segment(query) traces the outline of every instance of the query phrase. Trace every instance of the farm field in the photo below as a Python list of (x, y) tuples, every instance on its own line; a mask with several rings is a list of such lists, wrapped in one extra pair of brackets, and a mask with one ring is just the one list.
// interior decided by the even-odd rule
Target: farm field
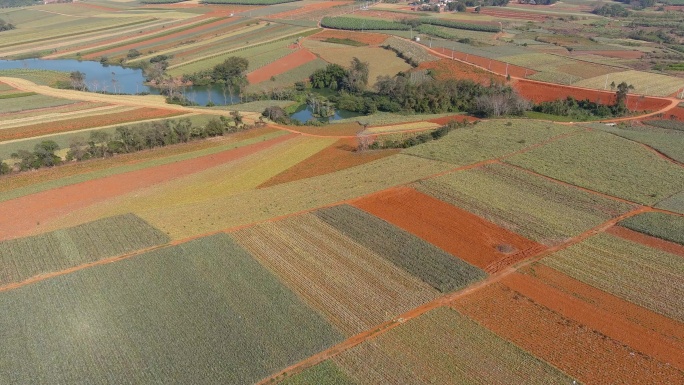
[[(577, 135), (571, 136), (521, 154), (508, 158), (506, 162), (529, 169), (538, 173), (566, 182), (639, 203), (654, 204), (684, 189), (684, 169), (642, 147), (641, 145), (610, 134), (598, 132), (584, 132)], [(575, 156), (579, 150), (585, 155), (581, 157)], [(631, 164), (628, 168), (620, 166), (625, 164)]]
[[(466, 11), (416, 9), (405, 0), (395, 3), (307, 0), (88, 0), (69, 3), (24, 5), (31, 0), (5, 0), (0, 11), (0, 59), (0, 79), (0, 383), (387, 384), (684, 384), (684, 178), (682, 72), (684, 45), (679, 13), (669, 5), (605, 4), (587, 0), (565, 0), (551, 4), (468, 5)], [(615, 90), (622, 79), (633, 86), (626, 97)], [(298, 119), (309, 112), (314, 117), (304, 124)]]
[(279, 276), (288, 287), (313, 308), (318, 310), (332, 324), (348, 336), (359, 333), (413, 308), (435, 297), (438, 293), (432, 288), (368, 249), (350, 239), (312, 214), (304, 214), (279, 221), (250, 227), (231, 234), (237, 241), (265, 266)]
[(503, 164), (491, 164), (480, 167), (420, 181), (413, 185), (417, 190), (467, 210), (500, 226), (542, 244), (552, 245), (560, 243), (583, 232), (632, 209), (631, 205), (558, 183)]
[[(85, 381), (107, 377), (122, 382), (175, 381), (190, 382), (198, 380), (215, 383), (238, 383), (253, 382), (272, 372), (328, 347), (340, 339), (341, 335), (278, 281), (274, 276), (225, 235), (216, 235), (177, 246), (164, 248), (113, 264), (101, 265), (4, 293), (0, 299), (4, 311), (0, 316), (3, 331), (14, 331), (3, 338), (5, 348), (17, 353), (3, 356), (0, 366), (4, 382), (40, 381), (44, 382)], [(101, 360), (94, 350), (101, 352), (109, 359)], [(27, 301), (36, 305), (29, 308), (20, 305)], [(51, 366), (42, 365), (46, 361), (53, 362)], [(234, 355), (238, 349), (244, 354)]]
[(543, 246), (497, 226), (463, 210), (409, 188), (395, 188), (378, 193), (354, 202), (354, 206), (379, 217), (407, 231), (489, 273), (494, 273), (511, 264), (536, 254), (544, 250)]

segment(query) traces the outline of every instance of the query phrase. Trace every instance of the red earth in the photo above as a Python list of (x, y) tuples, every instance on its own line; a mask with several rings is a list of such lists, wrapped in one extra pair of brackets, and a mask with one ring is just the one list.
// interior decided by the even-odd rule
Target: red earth
[(399, 187), (380, 192), (357, 200), (351, 204), (389, 222), (464, 260), (490, 273), (494, 273), (520, 260), (539, 253), (544, 250), (544, 246), (509, 231), (457, 207), (407, 187)]
[(434, 70), (437, 80), (456, 79), (467, 79), (485, 85), (489, 85), (492, 79), (499, 82), (505, 82), (505, 77), (495, 74), (494, 74), (461, 62), (443, 58), (436, 61), (429, 61), (423, 62), (416, 68), (419, 70)]
[(6, 201), (0, 203), (0, 210), (3, 214), (0, 218), (0, 240), (15, 238), (33, 234), (40, 233), (40, 223), (119, 195), (188, 175), (261, 151), (296, 136), (289, 134), (272, 139), (215, 154), (205, 156), (102, 178), (62, 187)]
[(641, 244), (670, 253), (679, 255), (684, 257), (684, 246), (658, 238), (643, 234), (621, 226), (614, 226), (607, 230), (607, 232), (618, 237)]
[[(535, 81), (527, 79), (518, 79), (512, 84), (521, 96), (537, 103), (542, 102), (566, 98), (571, 96), (578, 100), (588, 99), (591, 101), (604, 104), (614, 104), (616, 96), (614, 92), (559, 85)], [(632, 110), (638, 110), (655, 111), (668, 106), (671, 102), (667, 99), (655, 97), (643, 97), (636, 95), (628, 95), (627, 106)]]
[(535, 21), (542, 21), (551, 17), (542, 14), (536, 13), (525, 12), (511, 11), (489, 8), (481, 8), (480, 14), (491, 16), (495, 17), (499, 19), (519, 19)]
[(523, 78), (537, 72), (534, 70), (510, 64), (500, 61), (484, 57), (451, 50), (447, 48), (435, 48), (432, 50), (445, 55), (448, 57), (453, 55), (454, 58), (483, 68), (502, 76), (509, 74), (513, 77)]
[(250, 84), (257, 84), (270, 79), (272, 77), (296, 68), (300, 66), (316, 59), (316, 56), (305, 48), (301, 48), (290, 54), (256, 70), (248, 74), (247, 78)]
[[(479, 324), (518, 346), (522, 349), (554, 366), (585, 384), (667, 384), (684, 383), (684, 372), (676, 368), (671, 364), (647, 355), (631, 347), (621, 340), (617, 340), (581, 322), (586, 318), (594, 317), (593, 313), (584, 313), (595, 309), (583, 305), (581, 314), (572, 312), (571, 317), (564, 316), (566, 303), (574, 303), (573, 296), (539, 286), (540, 292), (526, 294), (535, 298), (530, 298), (508, 286), (519, 287), (513, 280), (505, 280), (505, 283), (494, 283), (452, 302), (452, 307), (471, 318)], [(601, 323), (600, 327), (611, 327), (610, 319), (597, 321)], [(552, 300), (545, 300), (544, 304), (535, 302), (539, 297), (543, 298), (547, 295)], [(563, 299), (563, 303), (554, 304), (554, 299)], [(544, 305), (549, 301), (551, 308)], [(660, 349), (657, 345), (652, 349)]]
[(357, 144), (356, 140), (351, 138), (345, 138), (337, 141), (330, 146), (283, 172), (273, 177), (258, 187), (261, 188), (267, 187), (279, 184), (326, 174), (337, 171), (360, 165), (398, 153), (400, 150), (382, 150), (358, 152), (355, 151)]

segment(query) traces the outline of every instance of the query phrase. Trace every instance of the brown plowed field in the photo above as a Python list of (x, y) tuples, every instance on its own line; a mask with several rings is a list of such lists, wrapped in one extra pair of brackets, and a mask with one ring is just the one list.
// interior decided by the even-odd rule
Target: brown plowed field
[(204, 156), (192, 159), (89, 181), (30, 195), (0, 203), (0, 210), (3, 214), (0, 218), (0, 240), (15, 238), (40, 232), (40, 223), (104, 200), (139, 189), (194, 173), (252, 154), (293, 138), (295, 135), (284, 135), (273, 139), (216, 154)]
[(267, 187), (279, 184), (326, 174), (363, 164), (395, 154), (400, 150), (385, 150), (358, 152), (354, 151), (357, 144), (355, 139), (349, 138), (339, 140), (332, 145), (291, 168), (275, 176), (264, 183), (259, 188)]
[(577, 321), (566, 317), (542, 305), (501, 283), (495, 283), (453, 302), (452, 306), (500, 336), (507, 339), (534, 355), (544, 360), (585, 384), (669, 384), (684, 383), (684, 373), (670, 364), (645, 355), (614, 339)]
[(633, 59), (638, 59), (642, 57), (644, 53), (640, 51), (626, 50), (612, 50), (596, 51), (592, 50), (590, 51), (572, 51), (573, 55), (597, 55), (614, 58)]
[(632, 230), (621, 226), (614, 226), (606, 231), (611, 234), (627, 240), (635, 242), (670, 253), (682, 256), (684, 256), (684, 246), (671, 242), (644, 234)]
[(376, 33), (361, 32), (357, 31), (333, 30), (325, 30), (309, 37), (309, 39), (322, 41), (331, 38), (344, 39), (348, 39), (375, 46), (383, 43), (388, 37), (387, 35)]
[(437, 80), (456, 79), (467, 79), (485, 85), (489, 85), (491, 79), (500, 82), (504, 82), (506, 77), (499, 75), (490, 73), (479, 68), (468, 65), (464, 63), (448, 59), (440, 59), (436, 61), (426, 61), (421, 63), (417, 68), (419, 70), (434, 70)]
[[(537, 103), (542, 102), (560, 99), (564, 99), (570, 96), (578, 100), (588, 99), (591, 101), (604, 104), (613, 104), (615, 101), (615, 92), (596, 90), (551, 84), (523, 79), (519, 79), (514, 82), (513, 87), (519, 92), (521, 96)], [(633, 106), (636, 104), (636, 100), (640, 99), (638, 103), (640, 110), (655, 111), (668, 106), (671, 102), (667, 99), (652, 97), (645, 97), (642, 101), (638, 95), (628, 95), (628, 105)]]
[(316, 59), (316, 56), (305, 48), (301, 48), (295, 52), (291, 53), (284, 57), (279, 59), (248, 74), (247, 78), (250, 84), (256, 84), (268, 80), (272, 77), (296, 68), (300, 66)]
[[(571, 294), (559, 291), (530, 276), (516, 273), (506, 277), (501, 281), (504, 285), (530, 299), (535, 303), (550, 309), (564, 317), (580, 323), (608, 337), (625, 344), (641, 353), (672, 365), (680, 370), (684, 369), (684, 341), (673, 342), (665, 336), (627, 319), (616, 316), (609, 310), (599, 308)], [(668, 318), (654, 314), (651, 317), (657, 320)]]
[[(226, 23), (226, 19), (221, 19), (214, 22), (197, 26), (186, 30), (180, 31), (163, 36), (129, 44), (91, 53), (83, 56), (84, 59), (88, 60), (98, 58), (112, 53), (121, 52), (140, 47), (140, 46), (171, 40), (173, 40), (185, 35), (198, 32)], [(197, 18), (193, 18), (193, 20), (197, 20), (201, 18), (207, 18), (205, 14), (203, 17)]]
[(519, 260), (514, 256), (526, 257), (530, 256), (528, 250), (542, 251), (544, 246), (504, 229), (473, 214), (407, 187), (398, 187), (381, 192), (353, 202), (353, 205), (401, 228), (466, 261), (491, 273), (503, 268), (497, 262), (506, 260), (511, 264)]

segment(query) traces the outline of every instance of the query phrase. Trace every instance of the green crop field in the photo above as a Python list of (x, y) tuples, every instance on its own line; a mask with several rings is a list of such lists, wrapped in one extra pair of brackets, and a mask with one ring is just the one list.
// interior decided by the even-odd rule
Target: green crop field
[(465, 209), (501, 226), (535, 241), (546, 244), (555, 244), (577, 235), (633, 208), (633, 206), (551, 181), (546, 179), (506, 165), (492, 164), (480, 168), (459, 172), (421, 181), (414, 185), (418, 190)]
[(110, 381), (120, 383), (252, 383), (273, 372), (284, 368), (339, 341), (340, 335), (227, 236), (222, 234), (151, 252), (116, 263), (93, 267), (65, 276), (43, 281), (25, 288), (4, 293), (0, 298), (0, 329), (13, 332), (3, 336), (3, 349), (14, 353), (0, 357), (0, 372), (4, 382), (76, 383)]
[(357, 383), (349, 375), (344, 372), (331, 360), (327, 360), (317, 365), (309, 368), (291, 377), (288, 377), (278, 383), (284, 385), (356, 385)]
[(680, 256), (661, 251), (607, 234), (599, 234), (581, 243), (570, 247), (543, 259), (542, 263), (579, 280), (680, 322), (684, 322), (684, 310), (674, 298), (684, 298), (684, 259)]
[(632, 217), (622, 221), (619, 224), (630, 229), (656, 237), (669, 241), (684, 245), (684, 217), (656, 212), (648, 212)]
[(617, 72), (607, 75), (602, 75), (590, 78), (575, 83), (572, 85), (598, 89), (604, 89), (607, 80), (608, 84), (614, 82), (617, 84), (625, 82), (634, 86), (633, 93), (638, 94), (661, 96), (667, 96), (676, 92), (682, 88), (682, 84), (674, 77), (659, 74), (630, 70), (629, 71)]
[(344, 16), (337, 17), (324, 17), (321, 21), (321, 26), (326, 28), (350, 30), (363, 30), (367, 31), (372, 30), (407, 30), (411, 29), (408, 25), (397, 22), (378, 19), (359, 18)]
[(656, 207), (668, 210), (682, 214), (684, 214), (684, 191), (682, 191), (658, 203)]
[(636, 129), (612, 127), (603, 125), (595, 125), (602, 130), (649, 146), (671, 158), (680, 162), (684, 163), (684, 131), (652, 129), (648, 129), (634, 128)]
[(486, 276), (483, 271), (459, 259), (399, 228), (381, 219), (349, 205), (342, 205), (314, 212), (319, 218), (366, 247), (370, 249), (442, 292), (448, 292), (457, 290)]
[(238, 243), (252, 254), (258, 261), (276, 274), (287, 286), (301, 297), (313, 308), (318, 310), (335, 326), (349, 336), (370, 329), (436, 297), (438, 292), (384, 258), (346, 236), (312, 214), (304, 214), (275, 222), (260, 224), (232, 233)]
[(607, 133), (597, 132), (584, 132), (517, 155), (505, 161), (566, 182), (614, 196), (645, 204), (653, 204), (682, 190), (684, 177), (684, 169), (643, 148), (640, 144)]
[(452, 309), (442, 307), (431, 311), (396, 328), (372, 340), (346, 351), (332, 359), (341, 369), (354, 377), (359, 383), (370, 384), (390, 383), (399, 384), (509, 384), (521, 383), (530, 384), (570, 384), (573, 380), (559, 370), (502, 338)]
[(60, 83), (69, 82), (69, 73), (65, 71), (38, 70), (36, 69), (21, 69), (12, 69), (0, 70), (0, 76), (21, 78), (29, 80), (37, 84), (42, 85), (54, 86)]
[(543, 122), (512, 120), (510, 127), (504, 120), (493, 120), (453, 131), (439, 141), (433, 141), (406, 150), (407, 154), (452, 163), (458, 165), (465, 165), (510, 154), (535, 144), (563, 134), (573, 132), (576, 128)]
[(127, 214), (103, 219), (78, 226), (30, 237), (10, 240), (0, 242), (0, 266), (4, 267), (0, 271), (0, 285), (18, 282), (37, 275), (65, 269), (75, 266), (165, 243), (168, 241), (168, 237), (134, 215)]
[(32, 110), (35, 109), (61, 106), (76, 103), (76, 101), (66, 99), (62, 99), (41, 95), (29, 95), (21, 98), (3, 99), (0, 105), (0, 113), (8, 113)]

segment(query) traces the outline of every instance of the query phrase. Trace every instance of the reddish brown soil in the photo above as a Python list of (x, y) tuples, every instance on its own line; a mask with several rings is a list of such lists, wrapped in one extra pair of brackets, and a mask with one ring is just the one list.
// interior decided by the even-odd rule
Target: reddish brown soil
[(589, 51), (572, 51), (573, 56), (578, 55), (587, 55), (585, 54), (597, 55), (614, 58), (634, 59), (638, 59), (642, 57), (644, 53), (640, 51), (624, 50), (612, 50), (596, 51), (593, 50)]
[[(574, 292), (567, 293), (556, 289), (529, 275), (513, 274), (506, 277), (501, 281), (504, 285), (530, 299), (535, 303), (550, 309), (563, 317), (573, 320), (608, 337), (621, 342), (645, 355), (655, 358), (663, 362), (667, 362), (679, 369), (684, 369), (684, 343), (681, 339), (673, 340), (662, 334), (629, 319), (618, 316), (609, 309), (603, 309), (576, 296)], [(647, 316), (646, 324), (651, 325), (663, 322), (666, 327), (672, 326), (673, 321), (669, 320), (665, 317), (654, 313), (649, 317), (645, 312), (640, 312), (640, 316)], [(622, 313), (629, 308), (634, 308), (634, 306), (626, 306)], [(615, 300), (611, 302), (621, 307)], [(601, 292), (597, 290), (595, 297)], [(553, 275), (546, 270), (547, 275)], [(677, 332), (680, 337), (682, 332)]]
[[(464, 62), (473, 64), (482, 68), (493, 72), (504, 77), (509, 74), (513, 77), (518, 77), (523, 78), (537, 72), (534, 70), (510, 64), (500, 61), (480, 56), (465, 53), (457, 51), (453, 51), (453, 57)], [(452, 57), (452, 50), (447, 48), (434, 48), (433, 51), (440, 53), (448, 57)]]
[(95, 127), (126, 123), (142, 120), (174, 116), (184, 114), (183, 112), (163, 109), (141, 108), (135, 110), (117, 113), (70, 119), (61, 121), (36, 124), (0, 130), (0, 141), (28, 138), (56, 133), (72, 131)]
[(638, 243), (673, 254), (684, 256), (684, 246), (658, 238), (643, 234), (621, 226), (614, 226), (607, 230), (609, 233), (624, 239)]
[(482, 70), (464, 63), (448, 59), (440, 59), (436, 61), (429, 61), (421, 63), (417, 68), (419, 70), (432, 70), (435, 72), (435, 76), (438, 80), (455, 79), (467, 79), (481, 84), (488, 85), (492, 79), (499, 82), (505, 82), (505, 77)]
[[(171, 40), (177, 39), (185, 35), (199, 32), (226, 23), (225, 18), (214, 22), (197, 26), (186, 30), (180, 31), (163, 36), (129, 44), (88, 54), (82, 57), (86, 60), (93, 59), (119, 52), (125, 52), (131, 49), (137, 48), (141, 46)], [(199, 18), (207, 18), (205, 14)], [(198, 17), (191, 20), (197, 21)], [(154, 31), (152, 33), (156, 33), (159, 31)]]
[(509, 231), (466, 211), (407, 187), (397, 187), (354, 201), (353, 205), (387, 221), (488, 272), (492, 273), (523, 259), (543, 251), (544, 246)]
[(451, 116), (447, 116), (428, 120), (428, 122), (434, 123), (442, 125), (445, 125), (453, 121), (454, 121), (461, 123), (464, 119), (468, 122), (473, 122), (479, 120), (478, 118), (472, 116), (464, 115), (453, 115)]
[(262, 184), (259, 188), (267, 187), (279, 184), (326, 174), (337, 171), (360, 165), (398, 153), (400, 150), (379, 150), (373, 151), (355, 152), (357, 143), (355, 139), (348, 138), (339, 140), (330, 146), (287, 170), (275, 176)]
[[(500, 283), (494, 283), (453, 302), (453, 307), (495, 333), (554, 366), (571, 376), (586, 384), (667, 384), (684, 383), (684, 372), (675, 368), (671, 363), (666, 363), (646, 355), (603, 333), (555, 311)], [(591, 317), (591, 313), (583, 313), (580, 318)], [(545, 296), (536, 292), (535, 296)], [(610, 317), (606, 323), (610, 324)], [(660, 347), (653, 347), (656, 351)]]
[(0, 113), (0, 118), (12, 119), (14, 114), (14, 116), (27, 113), (28, 112), (34, 113), (35, 112), (50, 112), (54, 111), (57, 112), (66, 108), (71, 108), (75, 106), (84, 106), (89, 104), (92, 102), (81, 101), (70, 104), (58, 106), (50, 107), (37, 108), (28, 110), (24, 110), (16, 112)]
[(668, 111), (667, 111), (661, 119), (671, 119), (675, 120), (684, 121), (684, 107), (676, 107), (672, 109)]
[(247, 78), (250, 84), (256, 84), (268, 80), (272, 77), (296, 68), (300, 66), (316, 59), (316, 56), (305, 48), (301, 48), (301, 49), (256, 70), (248, 74)]
[[(605, 104), (613, 104), (615, 101), (615, 92), (597, 90), (573, 87), (534, 81), (526, 79), (519, 79), (514, 82), (514, 87), (523, 97), (538, 103), (541, 102), (567, 98), (569, 95), (579, 100), (589, 99), (594, 102)], [(658, 110), (668, 106), (672, 102), (668, 99), (653, 97), (648, 97), (642, 98), (636, 95), (628, 95), (627, 105), (630, 109), (634, 109), (650, 111)]]
[(107, 199), (156, 184), (164, 182), (207, 169), (266, 149), (274, 145), (291, 139), (294, 135), (284, 135), (273, 139), (216, 154), (209, 155), (187, 160), (84, 182), (22, 197), (0, 203), (0, 210), (4, 215), (0, 216), (0, 240), (20, 237), (40, 232), (40, 223)]
[(387, 35), (377, 33), (359, 32), (355, 31), (333, 30), (325, 30), (321, 32), (311, 36), (310, 39), (319, 40), (325, 40), (329, 38), (348, 39), (374, 46), (382, 44), (388, 37)]

